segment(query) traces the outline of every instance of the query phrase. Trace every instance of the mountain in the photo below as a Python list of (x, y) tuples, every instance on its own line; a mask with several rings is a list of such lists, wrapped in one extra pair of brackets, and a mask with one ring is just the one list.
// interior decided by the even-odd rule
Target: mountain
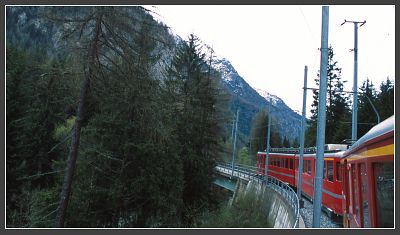
[[(299, 133), (300, 116), (292, 110), (277, 96), (261, 90), (253, 88), (241, 77), (230, 62), (226, 58), (217, 57), (213, 62), (214, 69), (220, 73), (222, 78), (221, 84), (231, 96), (230, 108), (233, 115), (239, 108), (239, 130), (241, 134), (242, 142), (245, 143), (250, 133), (252, 120), (256, 113), (263, 109), (267, 109), (270, 97), (272, 101), (273, 116), (281, 121), (282, 126), (281, 131), (282, 137), (286, 136), (291, 140), (297, 137), (297, 133)], [(58, 25), (54, 24), (42, 17), (47, 9), (44, 7), (7, 7), (6, 16), (7, 23), (6, 26), (7, 42), (17, 44), (21, 47), (40, 50), (49, 55), (54, 56), (65, 54), (60, 37), (62, 28)], [(153, 68), (155, 74), (159, 74), (161, 80), (164, 68), (169, 65), (175, 50), (175, 46), (183, 40), (171, 30), (167, 30), (170, 32), (160, 32), (160, 37), (171, 46), (161, 46), (155, 50), (163, 50), (162, 57), (159, 64)], [(71, 7), (66, 10), (73, 11), (79, 14), (90, 9), (85, 7)], [(139, 17), (150, 17), (145, 12)]]
[(239, 122), (238, 126), (240, 135), (241, 134), (248, 137), (250, 134), (252, 120), (256, 113), (264, 109), (268, 109), (269, 99), (273, 100), (271, 106), (273, 118), (277, 119), (281, 125), (280, 132), (283, 139), (284, 135), (292, 141), (299, 136), (301, 116), (287, 106), (283, 100), (277, 96), (256, 88), (252, 88), (238, 73), (230, 62), (225, 58), (218, 58), (213, 61), (213, 66), (221, 75), (222, 80), (221, 81), (223, 85), (231, 95), (231, 104), (230, 106), (232, 113), (236, 113), (236, 110), (239, 109)]

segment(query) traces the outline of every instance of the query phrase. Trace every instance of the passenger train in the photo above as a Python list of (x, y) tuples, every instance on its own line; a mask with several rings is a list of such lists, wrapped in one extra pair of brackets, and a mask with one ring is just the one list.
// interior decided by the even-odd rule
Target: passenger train
[[(351, 146), (333, 144), (325, 145), (323, 179), (322, 199), (323, 209), (343, 219), (343, 227), (394, 227), (394, 115), (374, 127)], [(298, 149), (286, 148), (271, 148), (268, 158), (268, 175), (272, 176), (288, 183), (293, 187), (298, 188), (298, 177), (299, 155)], [(313, 201), (314, 191), (315, 165), (316, 155), (315, 148), (305, 148), (303, 161), (302, 184), (301, 189), (304, 196)], [(257, 175), (265, 175), (265, 152), (257, 152)]]

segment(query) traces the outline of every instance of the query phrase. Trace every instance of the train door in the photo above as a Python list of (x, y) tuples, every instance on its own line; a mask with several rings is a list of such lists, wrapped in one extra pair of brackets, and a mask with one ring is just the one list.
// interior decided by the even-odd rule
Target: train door
[(345, 159), (341, 165), (342, 166), (340, 170), (342, 174), (343, 184), (343, 190), (344, 200), (342, 201), (343, 209), (344, 207), (343, 216), (343, 227), (348, 228), (349, 226), (349, 217), (350, 195), (351, 195), (350, 190), (349, 183), (350, 185), (349, 178), (349, 173), (350, 169), (348, 165), (347, 164), (347, 160)]
[(377, 227), (394, 227), (394, 175), (393, 162), (382, 162), (373, 164), (374, 179), (375, 193), (376, 212)]
[(351, 221), (351, 227), (361, 227), (361, 220), (360, 222), (361, 215), (360, 202), (361, 196), (360, 192), (359, 175), (359, 167), (355, 164), (351, 164), (351, 176), (349, 176), (351, 183), (351, 205), (352, 213), (351, 211), (352, 216)]
[(360, 180), (361, 180), (360, 184), (361, 192), (360, 191), (361, 199), (360, 203), (361, 205), (361, 221), (362, 227), (370, 227), (370, 217), (369, 213), (370, 209), (369, 210), (368, 195), (368, 180), (367, 174), (366, 167), (365, 163), (361, 163), (359, 164), (360, 168)]

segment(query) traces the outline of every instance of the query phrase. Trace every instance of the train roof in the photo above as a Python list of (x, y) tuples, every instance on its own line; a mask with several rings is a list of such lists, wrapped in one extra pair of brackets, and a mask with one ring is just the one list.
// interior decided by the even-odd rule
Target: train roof
[[(324, 154), (324, 158), (329, 157), (336, 157), (341, 158), (345, 152), (346, 151), (341, 151), (337, 150), (339, 151), (325, 151)], [(294, 154), (297, 158), (299, 155), (299, 153), (297, 152), (290, 153), (276, 152), (271, 152), (268, 154), (272, 155), (289, 156), (294, 156)], [(304, 157), (316, 157), (316, 152), (310, 153), (304, 152)], [(266, 152), (257, 152), (257, 154), (266, 154)]]
[(351, 152), (367, 142), (372, 140), (378, 137), (390, 132), (394, 130), (394, 119), (395, 121), (394, 115), (381, 122), (372, 128), (364, 135), (351, 146), (346, 152), (346, 153)]

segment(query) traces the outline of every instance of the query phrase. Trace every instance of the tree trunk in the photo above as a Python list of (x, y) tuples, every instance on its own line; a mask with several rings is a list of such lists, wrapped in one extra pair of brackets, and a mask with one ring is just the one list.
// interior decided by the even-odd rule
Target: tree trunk
[(90, 50), (88, 54), (88, 71), (85, 76), (85, 79), (82, 85), (80, 93), (80, 97), (77, 112), (77, 116), (74, 127), (73, 136), (72, 136), (70, 149), (67, 166), (60, 196), (60, 200), (58, 210), (54, 227), (64, 227), (64, 223), (65, 217), (70, 195), (73, 175), (75, 170), (78, 151), (80, 140), (80, 133), (83, 120), (88, 92), (90, 85), (91, 78), (93, 78), (95, 60), (98, 48), (97, 47), (98, 42), (101, 29), (102, 14), (100, 12), (96, 20), (96, 25), (95, 34), (93, 38), (92, 43)]

